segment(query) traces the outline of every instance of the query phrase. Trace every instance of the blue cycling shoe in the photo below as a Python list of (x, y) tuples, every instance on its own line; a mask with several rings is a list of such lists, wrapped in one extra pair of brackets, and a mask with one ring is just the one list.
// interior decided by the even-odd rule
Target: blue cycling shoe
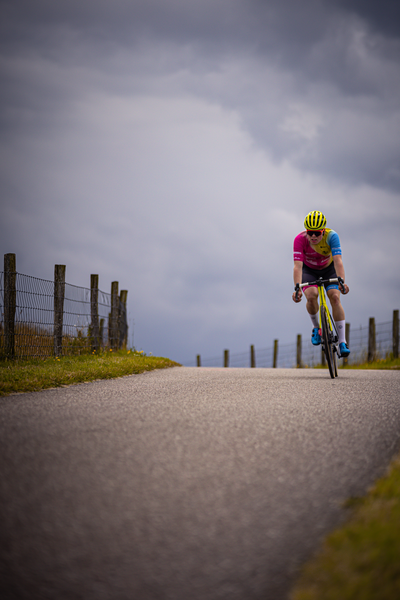
[(350, 352), (350, 350), (345, 342), (343, 342), (339, 344), (339, 357), (341, 358), (345, 358), (349, 356)]
[(312, 344), (316, 346), (320, 345), (321, 343), (321, 336), (319, 332), (319, 328), (313, 328), (311, 339)]

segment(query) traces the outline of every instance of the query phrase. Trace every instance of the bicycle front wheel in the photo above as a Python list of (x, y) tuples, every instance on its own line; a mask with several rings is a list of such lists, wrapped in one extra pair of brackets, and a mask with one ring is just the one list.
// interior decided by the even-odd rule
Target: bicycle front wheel
[(321, 308), (322, 338), (322, 342), (331, 378), (335, 378), (336, 372), (335, 356), (334, 355), (328, 323), (328, 320), (325, 307), (323, 305)]
[(331, 314), (331, 322), (333, 325), (333, 329), (330, 330), (330, 336), (332, 353), (334, 372), (335, 377), (338, 377), (338, 368), (337, 366), (338, 360), (337, 347), (338, 349), (337, 343), (338, 339), (337, 334), (336, 327), (334, 323)]
[(334, 373), (335, 377), (338, 377), (337, 362), (337, 351), (336, 347), (333, 346), (333, 344), (331, 345), (332, 351), (333, 363), (334, 369)]

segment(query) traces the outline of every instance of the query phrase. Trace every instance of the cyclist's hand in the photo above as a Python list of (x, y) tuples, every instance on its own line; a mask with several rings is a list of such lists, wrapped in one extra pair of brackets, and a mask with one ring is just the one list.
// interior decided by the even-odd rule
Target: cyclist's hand
[[(300, 302), (302, 297), (303, 293), (301, 290), (297, 290), (297, 291), (293, 292), (292, 297), (293, 301), (297, 303)], [(296, 295), (297, 293), (297, 297), (296, 299)]]
[(344, 283), (344, 280), (340, 277), (338, 278), (339, 282), (339, 288), (341, 293), (343, 294), (347, 294), (349, 292), (349, 288), (348, 285)]
[(339, 285), (339, 289), (342, 294), (346, 294), (349, 292), (349, 288), (347, 284), (345, 284), (343, 278), (339, 277), (338, 276)]

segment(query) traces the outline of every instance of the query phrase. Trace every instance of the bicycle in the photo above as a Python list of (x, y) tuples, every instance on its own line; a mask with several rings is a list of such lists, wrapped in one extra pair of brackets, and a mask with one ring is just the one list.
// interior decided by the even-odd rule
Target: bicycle
[(322, 341), (322, 346), (327, 362), (331, 378), (338, 377), (337, 365), (338, 345), (338, 335), (335, 323), (327, 304), (325, 287), (324, 286), (325, 283), (338, 283), (342, 293), (345, 290), (342, 278), (338, 277), (337, 278), (325, 279), (321, 278), (313, 282), (308, 282), (301, 284), (296, 284), (295, 291), (297, 300), (299, 290), (306, 286), (318, 285), (319, 307), (319, 331)]

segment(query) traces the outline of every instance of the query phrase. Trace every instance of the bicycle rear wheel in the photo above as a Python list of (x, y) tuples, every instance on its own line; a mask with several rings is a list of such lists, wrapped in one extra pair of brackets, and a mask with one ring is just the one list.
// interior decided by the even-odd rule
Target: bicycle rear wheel
[(328, 325), (328, 321), (325, 308), (323, 305), (321, 308), (322, 338), (322, 342), (331, 378), (335, 378), (337, 372), (336, 369), (336, 363), (332, 345), (330, 333)]

